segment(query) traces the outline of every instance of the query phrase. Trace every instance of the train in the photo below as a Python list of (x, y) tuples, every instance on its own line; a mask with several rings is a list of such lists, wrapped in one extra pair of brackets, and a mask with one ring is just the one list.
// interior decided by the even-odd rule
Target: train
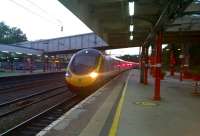
[(104, 83), (108, 81), (115, 76), (125, 71), (133, 68), (138, 67), (139, 64), (137, 63), (125, 61), (115, 57), (113, 57), (109, 55), (104, 55), (101, 51), (94, 49), (82, 49), (73, 55), (70, 60), (66, 71), (65, 78), (67, 85), (68, 86), (70, 90), (81, 96), (86, 96), (99, 87)]

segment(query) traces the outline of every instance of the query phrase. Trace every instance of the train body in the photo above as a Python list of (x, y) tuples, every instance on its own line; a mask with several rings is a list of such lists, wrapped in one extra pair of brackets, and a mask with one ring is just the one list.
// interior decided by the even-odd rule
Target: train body
[(68, 65), (66, 75), (65, 73), (65, 78), (68, 86), (72, 91), (80, 95), (84, 96), (90, 94), (91, 91), (94, 90), (107, 81), (111, 78), (122, 72), (132, 68), (137, 67), (138, 64), (132, 62), (124, 61), (120, 59), (112, 57), (108, 55), (104, 55), (99, 51), (95, 49), (84, 49), (80, 51), (79, 51), (73, 55)]

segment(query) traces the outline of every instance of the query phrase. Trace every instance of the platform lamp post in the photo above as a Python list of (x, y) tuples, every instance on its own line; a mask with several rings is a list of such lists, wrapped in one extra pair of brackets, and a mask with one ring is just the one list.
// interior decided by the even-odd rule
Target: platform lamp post
[(162, 48), (162, 43), (163, 33), (164, 32), (160, 31), (156, 34), (155, 40), (156, 44), (156, 63), (155, 65), (156, 69), (155, 73), (156, 71), (155, 76), (155, 83), (154, 94), (153, 99), (157, 101), (159, 101), (161, 99), (160, 94), (160, 88), (161, 72), (161, 64)]

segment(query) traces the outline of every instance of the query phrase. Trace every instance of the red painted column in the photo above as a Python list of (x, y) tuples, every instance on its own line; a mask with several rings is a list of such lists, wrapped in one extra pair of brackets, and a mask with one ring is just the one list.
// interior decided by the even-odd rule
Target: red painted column
[(155, 68), (156, 66), (155, 81), (154, 95), (153, 99), (159, 101), (161, 99), (160, 94), (160, 88), (161, 72), (161, 63), (162, 47), (162, 42), (163, 34), (164, 33), (160, 32), (158, 34), (157, 32), (156, 39), (156, 61)]

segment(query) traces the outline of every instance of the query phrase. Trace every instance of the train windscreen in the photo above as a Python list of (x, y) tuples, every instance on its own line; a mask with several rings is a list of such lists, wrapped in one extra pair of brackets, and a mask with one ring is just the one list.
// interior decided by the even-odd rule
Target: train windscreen
[(78, 54), (78, 56), (77, 54), (71, 63), (70, 69), (71, 69), (73, 73), (78, 74), (86, 74), (91, 72), (96, 68), (98, 60), (99, 57), (97, 55), (83, 54)]

